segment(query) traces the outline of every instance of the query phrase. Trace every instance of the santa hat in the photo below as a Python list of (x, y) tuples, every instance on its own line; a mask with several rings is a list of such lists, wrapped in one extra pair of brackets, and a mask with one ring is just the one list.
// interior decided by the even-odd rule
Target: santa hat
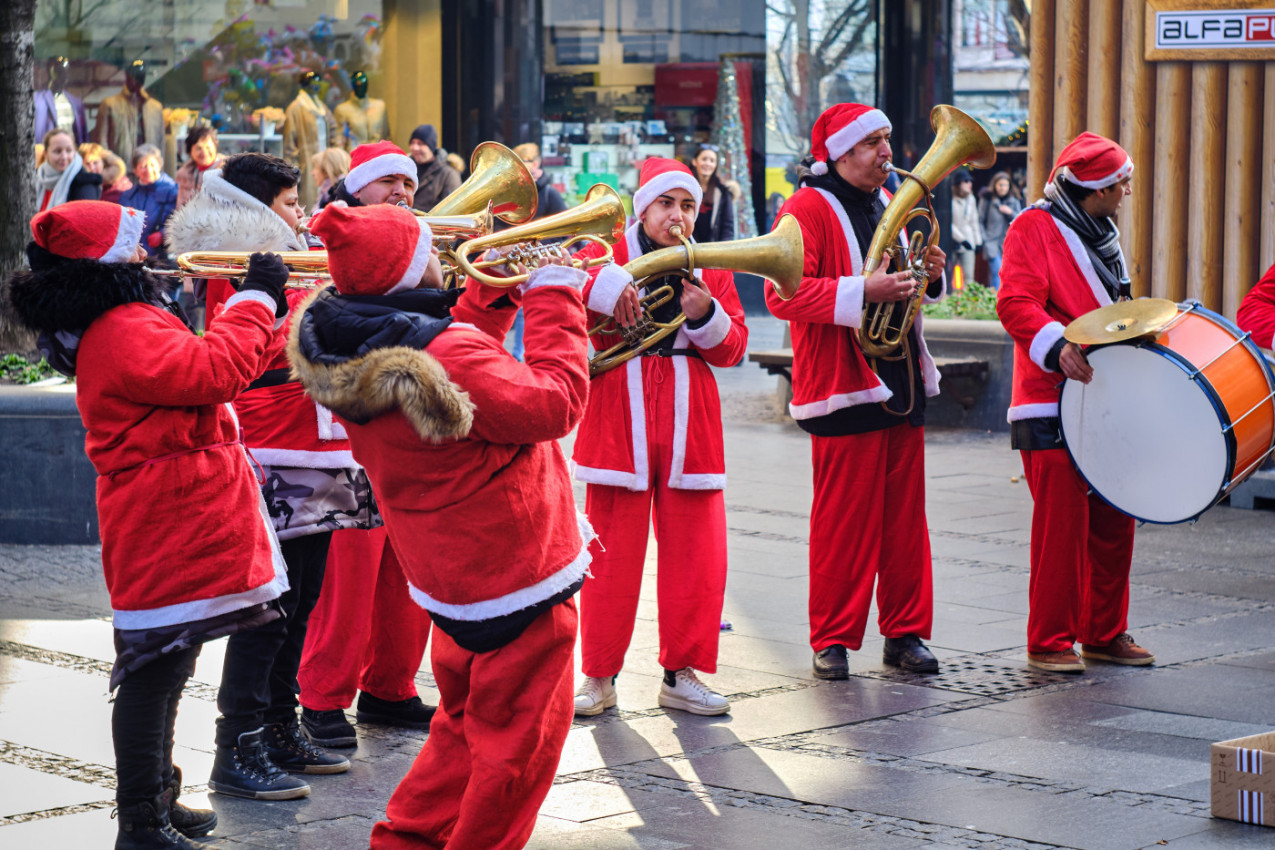
[(351, 207), (341, 204), (326, 206), (310, 225), (311, 232), (323, 240), (328, 252), (328, 266), (335, 288), (344, 295), (383, 295), (416, 288), (421, 280), (431, 255), (431, 230), (424, 220), (402, 206), (385, 204)]
[(812, 153), (816, 160), (811, 167), (812, 173), (821, 176), (828, 172), (828, 163), (838, 159), (858, 143), (874, 132), (884, 129), (889, 131), (893, 126), (881, 110), (866, 105), (854, 103), (844, 103), (835, 105), (825, 110), (817, 120), (812, 130)]
[(131, 259), (140, 241), (145, 217), (142, 211), (109, 202), (85, 200), (68, 202), (40, 213), (31, 220), (31, 229), (35, 243), (50, 253), (65, 259), (87, 259), (110, 263), (124, 262)]
[(415, 185), (417, 172), (416, 164), (403, 150), (393, 143), (387, 140), (358, 146), (351, 153), (351, 168), (344, 179), (345, 189), (351, 194), (355, 194), (370, 183), (389, 175), (404, 175)]
[(703, 193), (698, 181), (686, 165), (676, 160), (651, 156), (642, 165), (639, 178), (639, 187), (633, 196), (633, 210), (635, 217), (640, 218), (647, 207), (661, 195), (678, 188), (686, 190), (694, 200), (697, 210), (702, 200)]
[(1049, 177), (1048, 184), (1054, 184), (1060, 177), (1077, 186), (1093, 190), (1109, 187), (1131, 176), (1133, 171), (1133, 163), (1127, 152), (1112, 140), (1090, 132), (1083, 132), (1062, 150)]

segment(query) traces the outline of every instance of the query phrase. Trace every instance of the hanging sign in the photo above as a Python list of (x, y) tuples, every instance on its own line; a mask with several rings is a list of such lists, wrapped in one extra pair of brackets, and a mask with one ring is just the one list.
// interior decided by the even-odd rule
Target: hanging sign
[(1275, 59), (1275, 2), (1271, 0), (1229, 0), (1146, 0), (1146, 21), (1145, 60), (1150, 61), (1184, 60), (1191, 61), (1234, 61)]

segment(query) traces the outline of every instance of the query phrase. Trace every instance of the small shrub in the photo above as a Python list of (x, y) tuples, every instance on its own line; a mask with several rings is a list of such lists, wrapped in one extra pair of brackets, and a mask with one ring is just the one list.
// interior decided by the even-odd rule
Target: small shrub
[(33, 363), (20, 354), (9, 353), (0, 358), (0, 378), (8, 382), (19, 384), (30, 384), (59, 374), (48, 364), (46, 359), (42, 358), (37, 362)]
[(922, 309), (924, 316), (934, 318), (957, 318), (991, 320), (997, 319), (996, 308), (996, 291), (973, 281), (966, 284), (961, 291), (949, 294), (945, 299), (937, 303), (924, 305)]

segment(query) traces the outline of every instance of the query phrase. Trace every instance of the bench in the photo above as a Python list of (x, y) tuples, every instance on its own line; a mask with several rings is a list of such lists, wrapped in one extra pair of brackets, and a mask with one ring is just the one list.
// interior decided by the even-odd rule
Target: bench
[[(945, 379), (967, 378), (973, 380), (986, 381), (989, 369), (988, 361), (970, 357), (941, 357), (934, 357), (934, 361), (941, 376)], [(781, 376), (791, 384), (792, 348), (749, 352), (748, 361), (756, 363), (769, 374)], [(970, 409), (975, 403), (974, 396), (970, 393), (961, 394), (950, 379), (941, 384), (941, 388), (958, 404), (965, 409)]]

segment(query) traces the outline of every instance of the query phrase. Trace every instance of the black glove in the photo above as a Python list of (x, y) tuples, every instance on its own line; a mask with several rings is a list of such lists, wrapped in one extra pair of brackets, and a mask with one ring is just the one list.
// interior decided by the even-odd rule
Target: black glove
[(288, 305), (284, 293), (284, 288), (289, 276), (289, 271), (278, 254), (272, 253), (253, 253), (249, 259), (248, 270), (238, 291), (261, 291), (272, 297), (276, 303), (275, 318), (282, 318), (288, 314)]
[(974, 251), (974, 246), (970, 242), (966, 240), (962, 240), (959, 244), (960, 248), (965, 251)]

